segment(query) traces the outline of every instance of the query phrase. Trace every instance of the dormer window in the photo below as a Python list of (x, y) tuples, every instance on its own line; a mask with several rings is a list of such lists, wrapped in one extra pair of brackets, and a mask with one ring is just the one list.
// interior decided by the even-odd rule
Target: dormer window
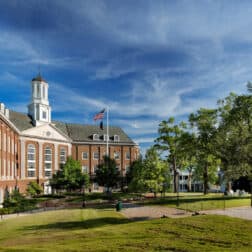
[(99, 135), (97, 134), (93, 134), (93, 140), (94, 140), (98, 141), (99, 139)]
[(106, 134), (103, 135), (103, 140), (105, 141), (109, 140), (108, 135)]
[(118, 135), (114, 135), (114, 140), (115, 142), (119, 142), (120, 141), (120, 137)]

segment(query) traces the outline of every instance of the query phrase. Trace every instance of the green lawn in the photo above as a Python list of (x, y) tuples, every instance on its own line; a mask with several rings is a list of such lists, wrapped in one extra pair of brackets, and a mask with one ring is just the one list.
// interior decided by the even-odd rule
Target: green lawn
[(189, 211), (197, 211), (217, 209), (222, 209), (234, 207), (249, 206), (250, 206), (251, 202), (250, 196), (236, 197), (225, 196), (216, 194), (204, 195), (188, 195), (184, 194), (178, 198), (174, 196), (172, 196), (164, 198), (150, 199), (145, 201), (144, 204), (157, 205), (163, 205), (169, 207), (176, 207)]
[(0, 221), (0, 251), (90, 251), (194, 251), (252, 251), (252, 221), (248, 221), (235, 218), (220, 216), (199, 216), (177, 219), (160, 219), (148, 221), (136, 222), (131, 222), (127, 219), (123, 218), (121, 214), (111, 209), (98, 210), (90, 209), (75, 209), (73, 210), (62, 210), (45, 212), (23, 217)]

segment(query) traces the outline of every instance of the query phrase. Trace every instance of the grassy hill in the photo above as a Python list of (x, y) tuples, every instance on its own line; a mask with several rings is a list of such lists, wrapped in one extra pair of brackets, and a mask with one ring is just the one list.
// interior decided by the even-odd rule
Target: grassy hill
[(238, 219), (221, 216), (195, 216), (186, 218), (172, 219), (167, 218), (148, 221), (136, 222), (132, 222), (124, 218), (120, 213), (116, 212), (112, 209), (69, 209), (65, 210), (51, 211), (0, 221), (0, 251), (98, 251), (195, 251), (252, 251), (252, 221)]

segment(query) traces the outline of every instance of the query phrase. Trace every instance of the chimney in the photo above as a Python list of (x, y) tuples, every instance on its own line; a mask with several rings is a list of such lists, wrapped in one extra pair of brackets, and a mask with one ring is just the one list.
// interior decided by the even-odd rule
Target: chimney
[(5, 108), (5, 113), (4, 113), (7, 118), (9, 119), (9, 109)]
[(5, 110), (5, 106), (4, 103), (0, 103), (0, 112), (4, 114)]

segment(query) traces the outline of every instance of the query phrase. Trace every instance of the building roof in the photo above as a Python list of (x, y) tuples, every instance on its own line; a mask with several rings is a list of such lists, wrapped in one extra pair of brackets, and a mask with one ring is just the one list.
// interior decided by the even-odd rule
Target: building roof
[[(103, 137), (106, 133), (106, 125), (102, 131), (98, 125), (84, 125), (80, 124), (66, 123), (58, 121), (52, 121), (51, 124), (64, 134), (73, 140), (73, 142), (94, 142), (93, 137), (94, 134), (98, 134), (100, 141), (104, 143)], [(21, 131), (23, 131), (35, 127), (32, 122), (32, 118), (29, 115), (10, 110), (9, 118), (12, 123)], [(115, 135), (119, 136), (119, 144), (126, 144), (135, 145), (135, 144), (120, 127), (110, 126), (109, 131), (110, 140), (112, 140)]]
[(32, 123), (32, 118), (25, 114), (13, 111), (14, 110), (10, 110), (9, 113), (9, 120), (21, 131), (28, 130), (26, 129), (32, 128), (34, 127)]
[(33, 81), (46, 82), (42, 77), (40, 73), (36, 76), (36, 77), (31, 80)]

